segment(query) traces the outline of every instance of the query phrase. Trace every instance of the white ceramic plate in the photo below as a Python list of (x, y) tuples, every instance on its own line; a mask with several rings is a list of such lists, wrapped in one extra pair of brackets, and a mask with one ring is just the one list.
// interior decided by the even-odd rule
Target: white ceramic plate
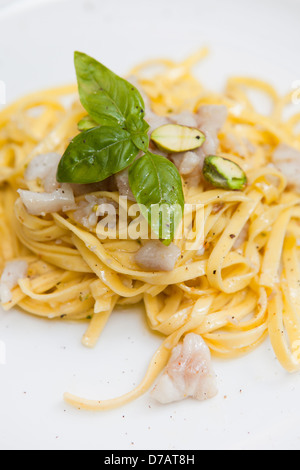
[[(251, 355), (234, 361), (214, 361), (219, 383), (219, 396), (211, 401), (200, 403), (191, 400), (163, 407), (154, 403), (147, 394), (125, 408), (98, 414), (77, 411), (62, 403), (62, 393), (66, 391), (92, 398), (109, 398), (126, 392), (141, 380), (151, 357), (162, 340), (148, 331), (141, 310), (135, 308), (114, 314), (95, 350), (86, 350), (79, 342), (85, 326), (81, 324), (42, 321), (18, 312), (0, 313), (0, 344), (6, 348), (6, 365), (0, 365), (0, 447), (4, 449), (144, 449), (166, 450), (191, 449), (298, 449), (300, 445), (300, 374), (290, 376), (278, 365), (268, 341)], [(73, 51), (77, 49), (93, 55), (120, 74), (127, 72), (131, 66), (144, 59), (162, 56), (180, 59), (204, 45), (211, 45), (212, 55), (197, 72), (207, 86), (220, 90), (229, 74), (248, 74), (268, 79), (283, 92), (291, 90), (294, 82), (299, 80), (300, 2), (288, 0), (238, 0), (184, 0), (128, 0), (2, 1), (0, 5), (0, 80), (5, 82), (8, 102), (27, 92), (46, 87), (74, 81)]]

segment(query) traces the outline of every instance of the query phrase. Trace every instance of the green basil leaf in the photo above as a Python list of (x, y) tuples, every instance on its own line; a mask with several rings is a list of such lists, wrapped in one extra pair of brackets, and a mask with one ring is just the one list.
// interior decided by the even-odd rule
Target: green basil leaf
[(149, 124), (142, 118), (138, 115), (132, 114), (127, 117), (126, 122), (126, 129), (132, 134), (147, 133), (150, 128)]
[(182, 219), (184, 208), (184, 197), (181, 178), (175, 165), (165, 158), (161, 156), (147, 152), (146, 154), (134, 162), (129, 171), (129, 181), (131, 189), (141, 209), (142, 213), (148, 221), (151, 227), (153, 232), (168, 244), (174, 239), (176, 229)]
[(118, 127), (110, 127), (102, 126), (81, 133), (73, 139), (64, 154), (59, 165), (57, 175), (57, 181), (61, 183), (72, 183), (85, 184), (99, 182), (104, 180), (110, 176), (119, 172), (128, 167), (134, 160), (140, 151), (132, 142), (130, 133)]
[(148, 152), (147, 151), (149, 147), (149, 138), (147, 133), (145, 134), (141, 134), (131, 135), (132, 140), (133, 142), (136, 146), (137, 147), (144, 152)]
[(141, 150), (147, 153), (149, 146), (149, 140), (148, 131), (150, 127), (148, 123), (143, 119), (139, 116), (134, 115), (130, 115), (126, 121), (126, 129), (131, 133), (132, 139), (135, 145)]
[(115, 74), (103, 65), (91, 57), (83, 53), (75, 52), (75, 65), (77, 76), (80, 99), (83, 106), (89, 114), (98, 124), (108, 126), (115, 126), (116, 124), (125, 127), (127, 118), (131, 115), (140, 116), (141, 120), (144, 117), (145, 109), (143, 98), (135, 87), (125, 80)]
[(82, 132), (96, 127), (99, 127), (98, 123), (97, 123), (89, 116), (84, 117), (80, 122), (79, 120), (78, 126), (78, 130)]

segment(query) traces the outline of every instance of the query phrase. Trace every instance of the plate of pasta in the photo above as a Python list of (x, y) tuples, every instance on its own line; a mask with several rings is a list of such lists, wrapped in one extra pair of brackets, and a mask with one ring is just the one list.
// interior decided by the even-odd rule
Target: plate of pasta
[[(143, 449), (297, 448), (299, 416), (296, 397), (300, 389), (300, 83), (292, 66), (296, 45), (283, 52), (281, 71), (275, 74), (276, 26), (282, 15), (291, 20), (289, 33), (297, 35), (294, 19), (300, 11), (295, 2), (276, 8), (273, 48), (261, 35), (253, 44), (250, 55), (249, 27), (241, 34), (242, 44), (234, 44), (238, 30), (228, 33), (225, 43), (203, 26), (204, 46), (198, 34), (184, 35), (196, 21), (189, 10), (182, 17), (170, 2), (161, 5), (155, 0), (146, 21), (143, 7), (131, 0), (130, 14), (124, 5), (115, 12), (116, 0), (102, 10), (96, 1), (67, 1), (14, 2), (0, 10), (0, 39), (14, 23), (21, 25), (16, 38), (1, 51), (0, 100), (0, 298), (1, 302), (0, 373), (6, 407), (0, 410), (6, 425), (1, 436), (4, 448), (60, 448)], [(250, 2), (242, 2), (244, 10), (224, 14), (231, 25), (250, 11)], [(152, 20), (156, 35), (140, 43), (136, 38)], [(159, 27), (165, 24), (169, 35), (180, 26), (183, 33), (169, 45)], [(51, 22), (67, 22), (68, 38), (60, 28), (50, 37)], [(263, 19), (268, 17), (272, 2), (255, 3)], [(105, 436), (94, 435), (101, 421), (107, 429)], [(200, 16), (203, 2), (190, 2)], [(18, 41), (31, 30), (26, 47)], [(214, 4), (204, 14), (212, 21)], [(108, 44), (99, 48), (98, 34)], [(24, 433), (29, 421), (35, 429)], [(76, 35), (81, 24), (84, 38)], [(37, 29), (32, 33), (32, 13)], [(134, 44), (131, 56), (124, 52)], [(99, 34), (98, 20), (104, 28)]]

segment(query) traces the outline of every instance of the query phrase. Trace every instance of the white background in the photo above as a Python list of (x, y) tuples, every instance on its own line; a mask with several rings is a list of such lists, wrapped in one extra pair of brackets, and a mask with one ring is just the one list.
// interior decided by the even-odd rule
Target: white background
[[(162, 339), (150, 333), (145, 322), (142, 309), (136, 308), (114, 314), (97, 347), (91, 351), (81, 347), (80, 340), (86, 325), (42, 321), (16, 311), (8, 313), (0, 312), (0, 340), (6, 345), (6, 365), (0, 365), (0, 448), (9, 449), (300, 449), (300, 374), (289, 375), (278, 365), (268, 341), (251, 355), (234, 361), (214, 360), (219, 386), (219, 396), (206, 403), (188, 401), (163, 407), (153, 402), (148, 394), (123, 408), (99, 414), (80, 412), (62, 403), (62, 394), (66, 391), (97, 399), (113, 397), (126, 392), (141, 380), (153, 353)], [(265, 0), (237, 1), (172, 0), (120, 1), (115, 0), (11, 1), (0, 1), (4, 5), (0, 12), (0, 79), (6, 83), (8, 101), (36, 89), (74, 81), (73, 51), (77, 49), (91, 54), (119, 73), (126, 73), (132, 65), (144, 59), (164, 56), (180, 60), (203, 45), (211, 45), (211, 58), (196, 70), (199, 76), (209, 88), (221, 90), (229, 74), (246, 74), (267, 79), (283, 93), (290, 91), (294, 82), (300, 79), (299, 58), (300, 30), (299, 26), (300, 4), (296, 1)]]

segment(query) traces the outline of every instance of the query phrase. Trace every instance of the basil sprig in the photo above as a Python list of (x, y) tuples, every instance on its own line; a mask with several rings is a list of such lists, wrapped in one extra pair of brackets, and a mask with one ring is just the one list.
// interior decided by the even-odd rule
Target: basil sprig
[[(79, 122), (78, 129), (82, 132), (72, 140), (65, 152), (59, 164), (57, 174), (57, 181), (61, 183), (70, 183), (85, 184), (99, 182), (129, 167), (129, 184), (143, 214), (146, 218), (155, 234), (168, 244), (173, 240), (176, 229), (181, 220), (184, 206), (184, 199), (181, 178), (175, 165), (165, 158), (149, 152), (149, 126), (145, 119), (145, 106), (142, 96), (135, 87), (86, 54), (75, 52), (75, 64), (80, 100), (88, 115)], [(154, 217), (151, 211), (153, 205), (163, 209), (164, 216)], [(137, 159), (142, 150), (145, 154)]]

